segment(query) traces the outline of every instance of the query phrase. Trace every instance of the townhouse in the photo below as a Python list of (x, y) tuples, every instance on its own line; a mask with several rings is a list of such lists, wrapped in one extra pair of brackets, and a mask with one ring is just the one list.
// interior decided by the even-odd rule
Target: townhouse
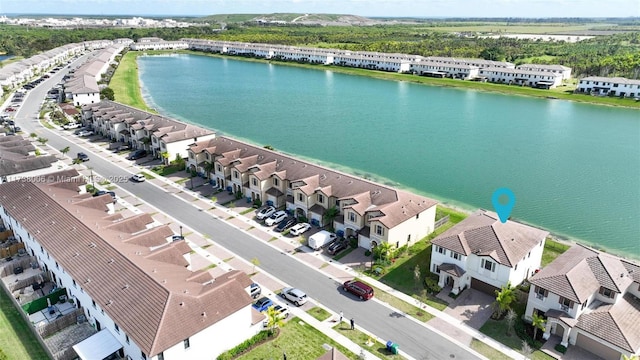
[(547, 72), (561, 75), (563, 80), (567, 80), (571, 78), (571, 73), (572, 69), (568, 67), (562, 65), (554, 64), (549, 65), (541, 64), (521, 64), (516, 67), (516, 69), (541, 72)]
[(423, 58), (424, 60), (433, 62), (437, 63), (474, 66), (480, 68), (498, 68), (511, 69), (515, 68), (515, 64), (508, 62), (494, 61), (490, 60), (470, 58), (456, 58), (450, 57), (431, 56)]
[(618, 360), (624, 356), (640, 355), (640, 275), (640, 266), (623, 259), (579, 245), (574, 245), (530, 279), (531, 286), (525, 316), (529, 321), (534, 313), (546, 319), (544, 338), (548, 339), (552, 336), (557, 336), (563, 346), (576, 345), (607, 360)]
[(515, 85), (528, 86), (536, 88), (547, 89), (554, 88), (562, 84), (562, 75), (555, 73), (540, 71), (533, 71), (520, 69), (506, 68), (490, 67), (480, 69), (479, 76), (491, 82)]
[(640, 98), (640, 80), (629, 79), (618, 77), (599, 77), (594, 76), (590, 77), (586, 77), (580, 80), (576, 92), (604, 96), (615, 96), (636, 98)]
[(122, 104), (107, 100), (94, 104), (89, 104), (83, 107), (82, 112), (83, 123), (92, 127), (95, 132), (113, 140), (129, 144), (134, 149), (144, 149), (157, 158), (162, 157), (164, 152), (166, 161), (172, 161), (177, 157), (184, 158), (188, 157), (187, 150), (188, 146), (197, 141), (210, 139), (215, 137), (215, 133), (210, 130), (181, 122), (165, 117), (148, 113)]
[(0, 136), (0, 183), (25, 179), (29, 179), (38, 178), (57, 169), (60, 169), (65, 165), (53, 155), (40, 155), (36, 156), (35, 147), (29, 140), (17, 135), (11, 135), (9, 136)]
[(467, 80), (473, 79), (479, 77), (479, 67), (467, 64), (452, 64), (423, 60), (419, 60), (411, 64), (411, 72), (418, 75), (424, 76), (444, 78), (445, 77)]
[[(187, 162), (189, 168), (202, 174), (216, 187), (237, 194), (248, 202), (271, 205), (285, 210), (290, 214), (307, 220), (315, 226), (333, 227), (340, 236), (357, 238), (359, 246), (369, 249), (385, 242), (397, 247), (415, 243), (434, 230), (436, 201), (420, 196), (391, 188), (306, 162), (282, 154), (225, 137), (217, 137), (209, 140), (199, 141), (189, 147)], [(338, 211), (335, 217), (331, 218), (324, 215), (334, 206)]]
[(503, 224), (495, 213), (484, 210), (479, 210), (432, 240), (432, 249), (430, 271), (439, 275), (439, 287), (451, 286), (453, 294), (457, 294), (467, 287), (477, 289), (495, 297), (495, 291), (509, 283), (515, 287), (534, 274), (540, 267), (545, 240), (549, 232), (510, 220)]
[(261, 329), (264, 316), (251, 307), (252, 300), (249, 294), (250, 279), (243, 272), (231, 271), (214, 278), (207, 270), (191, 271), (190, 248), (184, 240), (172, 241), (173, 231), (147, 214), (139, 214), (125, 217), (122, 212), (114, 212), (111, 196), (106, 195), (94, 197), (84, 191), (84, 180), (74, 169), (49, 175), (46, 182), (11, 182), (0, 185), (0, 217), (4, 224), (24, 246), (30, 255), (35, 257), (50, 279), (60, 288), (65, 288), (68, 296), (98, 332), (86, 341), (73, 346), (81, 359), (101, 359), (116, 354), (121, 358), (147, 360), (182, 359), (211, 359), (257, 333)]
[(138, 41), (129, 45), (130, 49), (135, 51), (154, 50), (171, 50), (186, 49), (190, 46), (186, 42), (182, 41), (166, 41), (162, 39), (158, 38), (140, 38)]

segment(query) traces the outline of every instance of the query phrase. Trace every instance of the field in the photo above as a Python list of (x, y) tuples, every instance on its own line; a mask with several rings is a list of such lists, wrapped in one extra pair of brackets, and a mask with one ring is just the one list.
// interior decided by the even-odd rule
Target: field
[(424, 29), (443, 32), (467, 32), (490, 33), (517, 34), (565, 34), (577, 32), (580, 33), (591, 30), (608, 29), (614, 24), (578, 24), (556, 23), (509, 23), (505, 22), (485, 23), (487, 22), (480, 23), (458, 22), (460, 23), (445, 22), (437, 25), (424, 27)]
[(33, 333), (28, 327), (29, 326), (23, 319), (3, 289), (0, 289), (0, 348), (4, 353), (8, 359), (49, 359), (46, 353)]
[(147, 106), (142, 97), (138, 76), (137, 57), (142, 53), (133, 51), (129, 51), (123, 56), (114, 75), (111, 80), (109, 86), (114, 91), (115, 97), (115, 101), (150, 112), (156, 112)]

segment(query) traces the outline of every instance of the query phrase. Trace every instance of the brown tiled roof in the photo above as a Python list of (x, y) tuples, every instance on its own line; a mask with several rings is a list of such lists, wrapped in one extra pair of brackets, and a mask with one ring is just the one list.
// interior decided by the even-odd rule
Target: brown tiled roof
[(532, 284), (543, 288), (549, 291), (578, 303), (584, 303), (593, 294), (598, 291), (601, 286), (622, 294), (633, 280), (621, 259), (580, 245), (574, 245), (535, 275), (529, 280)]
[(460, 277), (466, 273), (464, 270), (457, 265), (449, 263), (444, 263), (440, 265), (439, 264), (439, 269), (442, 271), (446, 272), (457, 277)]
[[(209, 279), (206, 275), (192, 273), (183, 266), (156, 260), (154, 254), (187, 251), (182, 244), (167, 244), (167, 248), (152, 249), (127, 240), (155, 230), (145, 230), (150, 218), (143, 216), (135, 216), (130, 220), (109, 216), (104, 210), (80, 207), (78, 203), (84, 201), (78, 198), (76, 191), (54, 184), (13, 182), (0, 185), (0, 202), (9, 215), (18, 221), (31, 234), (77, 283), (147, 355), (153, 356), (212, 325), (231, 314), (249, 306), (251, 299), (245, 289), (251, 281), (244, 273), (233, 271), (206, 283), (195, 282), (199, 279)], [(158, 230), (158, 236), (165, 236), (166, 232)], [(135, 235), (129, 232), (143, 229), (140, 233)]]
[(627, 351), (634, 353), (640, 350), (640, 300), (634, 297), (630, 294), (626, 294), (615, 304), (609, 304), (601, 306), (591, 312), (581, 315), (576, 326), (578, 328), (598, 337)]
[(489, 256), (501, 264), (512, 267), (525, 257), (530, 251), (548, 236), (549, 232), (509, 220), (505, 223), (500, 222), (496, 214), (492, 212), (482, 210), (473, 214), (435, 238), (431, 243), (467, 256), (473, 253), (479, 256)]

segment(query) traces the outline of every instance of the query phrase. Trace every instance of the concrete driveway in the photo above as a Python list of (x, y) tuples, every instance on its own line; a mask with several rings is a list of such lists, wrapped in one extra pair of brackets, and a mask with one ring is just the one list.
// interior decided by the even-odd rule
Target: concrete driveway
[(449, 297), (450, 303), (444, 312), (462, 321), (467, 325), (475, 329), (479, 330), (491, 316), (492, 312), (491, 304), (494, 302), (495, 298), (489, 295), (474, 289), (466, 289), (454, 300)]

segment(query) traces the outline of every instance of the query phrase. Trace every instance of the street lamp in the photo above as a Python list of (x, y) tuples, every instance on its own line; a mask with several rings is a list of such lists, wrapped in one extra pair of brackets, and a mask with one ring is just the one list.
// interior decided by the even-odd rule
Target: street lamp
[(179, 226), (180, 232), (180, 237), (183, 238), (183, 231), (182, 233), (183, 226), (181, 225)]

